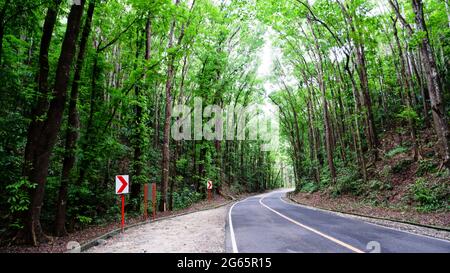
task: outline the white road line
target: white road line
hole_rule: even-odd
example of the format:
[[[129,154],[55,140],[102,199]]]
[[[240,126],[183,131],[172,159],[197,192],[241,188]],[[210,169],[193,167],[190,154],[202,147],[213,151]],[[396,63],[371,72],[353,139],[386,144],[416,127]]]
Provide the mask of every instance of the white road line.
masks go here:
[[[365,252],[361,250],[348,244],[341,241],[331,236],[325,234],[315,229],[300,223],[297,221],[286,216],[264,204],[262,201],[266,196],[263,196],[259,201],[260,204],[266,208],[280,216],[285,219],[299,226],[325,238],[352,251],[358,253],[363,253]]]
[[[238,250],[235,237],[232,221],[232,217],[231,216],[232,210],[236,204],[240,203],[241,201],[233,204],[229,211],[229,222],[230,234],[232,245],[233,253],[238,253]]]
[[[237,246],[234,230],[232,222],[232,216],[231,218],[232,209],[233,209],[235,205],[239,204],[239,203],[247,201],[248,199],[257,198],[254,198],[259,196],[252,196],[245,199],[235,203],[232,205],[229,211],[229,222],[230,234],[232,246],[233,253],[239,253]]]
[[[286,201],[280,196],[280,200],[286,204],[288,205],[295,206],[302,208],[331,214],[335,216],[349,218],[347,219],[358,220],[363,222],[366,224],[372,225],[378,227],[392,230],[405,233],[416,236],[423,237],[428,239],[442,241],[440,242],[450,243],[450,241],[445,239],[434,237],[428,235],[417,233],[412,232],[407,230],[398,229],[394,227],[386,226],[376,223],[364,219],[364,216],[352,215],[350,214],[346,215],[346,213],[342,212],[336,212],[323,209],[294,203],[290,203]],[[401,223],[399,224],[403,224],[407,226],[414,226],[406,223]],[[396,221],[386,220],[387,221],[395,222]],[[366,218],[370,219],[370,217]],[[339,215],[342,214],[344,215]],[[376,220],[378,219],[373,219]]]

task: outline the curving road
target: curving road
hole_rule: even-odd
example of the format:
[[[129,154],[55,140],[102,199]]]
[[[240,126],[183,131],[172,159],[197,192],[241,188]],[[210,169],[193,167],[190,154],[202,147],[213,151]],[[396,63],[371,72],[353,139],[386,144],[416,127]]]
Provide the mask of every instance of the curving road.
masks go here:
[[[401,231],[373,224],[323,211],[285,202],[282,198],[289,190],[282,190],[249,198],[235,204],[229,209],[226,227],[226,248],[228,252],[241,253],[351,253],[374,252],[391,253],[400,252],[404,253],[411,252],[437,252],[450,253],[450,241],[442,240]]]

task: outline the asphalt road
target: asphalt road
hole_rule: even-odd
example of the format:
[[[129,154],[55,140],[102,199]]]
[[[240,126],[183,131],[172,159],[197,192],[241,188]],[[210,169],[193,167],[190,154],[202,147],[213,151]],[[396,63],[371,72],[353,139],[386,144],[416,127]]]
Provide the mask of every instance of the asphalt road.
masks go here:
[[[249,198],[234,204],[229,211],[226,227],[226,252],[243,253],[355,253],[368,252],[395,253],[419,253],[436,252],[450,253],[450,241],[437,239],[430,237],[418,235],[381,226],[350,218],[339,216],[333,213],[318,210],[288,203],[282,199],[288,190],[282,190]]]

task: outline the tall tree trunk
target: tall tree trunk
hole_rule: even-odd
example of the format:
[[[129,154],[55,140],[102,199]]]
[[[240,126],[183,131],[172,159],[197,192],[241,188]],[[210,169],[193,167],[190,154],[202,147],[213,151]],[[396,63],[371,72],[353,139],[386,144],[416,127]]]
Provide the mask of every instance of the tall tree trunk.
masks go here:
[[[23,176],[26,177],[30,175],[32,164],[32,160],[37,147],[36,143],[43,125],[44,123],[42,117],[48,109],[48,81],[49,67],[48,54],[54,28],[57,18],[59,7],[61,0],[56,0],[49,7],[45,18],[40,45],[39,62],[39,69],[37,77],[38,90],[37,100],[32,110],[30,118],[31,118],[31,122],[28,128],[27,137],[27,143],[25,149],[25,154],[23,172]]]
[[[319,164],[317,154],[318,154],[316,140],[314,125],[314,118],[311,99],[311,96],[308,96],[307,108],[308,116],[308,123],[310,139],[310,144],[309,142],[310,149],[311,161],[313,162],[314,174],[315,182],[318,183],[320,182],[320,175]],[[310,88],[308,87],[309,92],[310,92]]]
[[[312,25],[311,20],[308,15],[308,21],[310,25],[314,40],[315,47],[317,52],[318,60],[318,77],[319,87],[321,91],[323,106],[323,111],[325,127],[325,141],[327,156],[328,165],[330,172],[332,183],[336,183],[336,170],[334,164],[334,160],[333,155],[334,149],[332,144],[333,140],[331,128],[330,117],[328,105],[328,101],[326,97],[326,89],[324,81],[323,66],[322,53],[319,45],[317,36],[314,30]]]
[[[199,145],[199,159],[197,163],[198,164],[198,168],[197,172],[199,185],[197,189],[198,190],[199,190],[201,186],[200,182],[202,177],[203,178],[204,177],[205,169],[205,159],[206,149],[203,145],[203,141],[199,141],[198,147]]]
[[[421,44],[422,61],[423,63],[428,85],[428,90],[430,98],[432,114],[436,133],[441,147],[440,151],[444,166],[448,169],[450,169],[450,134],[447,115],[445,110],[442,85],[441,80],[431,45],[430,44],[428,32],[424,16],[422,0],[412,0],[412,4],[415,15],[415,19],[418,30],[426,34],[422,39]]]
[[[351,32],[353,36],[353,42],[355,43],[356,53],[357,70],[360,81],[360,90],[362,94],[360,100],[364,113],[365,117],[367,141],[368,141],[369,147],[376,161],[378,157],[378,140],[373,114],[371,97],[369,88],[365,52],[365,48],[362,35],[359,30],[355,25],[353,18],[355,15],[350,14],[347,7],[339,1],[338,2],[349,26]]]
[[[99,58],[99,53],[97,48],[92,65],[91,86],[91,91],[89,109],[89,114],[84,135],[80,141],[81,150],[83,154],[83,158],[79,164],[79,175],[76,184],[79,186],[84,182],[85,178],[88,173],[89,166],[91,161],[91,158],[87,152],[87,149],[92,149],[92,143],[94,143],[94,139],[96,136],[94,128],[94,116],[96,111],[96,107],[98,98],[97,85],[97,80],[100,74],[100,69],[98,64]]]
[[[358,94],[357,85],[355,80],[353,71],[349,68],[348,63],[346,64],[345,69],[349,75],[351,82],[352,93],[354,102],[354,138],[357,158],[360,167],[360,171],[363,177],[364,182],[367,182],[367,175],[366,162],[363,151],[362,144],[362,140],[360,132],[360,124],[359,117],[358,113],[361,113],[361,105],[358,99]]]
[[[406,58],[403,53],[402,47],[398,35],[397,26],[396,24],[398,20],[394,19],[393,24],[393,29],[395,40],[397,45],[399,58],[401,65],[401,77],[403,81],[403,85],[406,93],[407,94],[406,105],[409,109],[413,110],[412,103],[412,92],[413,94],[412,87],[411,78],[407,71],[408,69],[405,62]],[[408,124],[410,128],[410,132],[413,144],[413,157],[416,162],[418,159],[418,151],[416,133],[415,122],[412,118],[408,118]]]
[[[162,179],[160,187],[161,197],[159,208],[160,211],[165,211],[167,207],[167,193],[169,180],[170,156],[170,129],[172,110],[172,83],[174,75],[174,66],[175,56],[173,53],[169,53],[168,59],[169,58],[168,64],[166,85],[165,92],[166,97],[165,110],[164,133],[163,139],[162,158]],[[168,50],[169,52],[173,48],[174,36],[176,21],[174,17],[170,28]],[[178,6],[180,0],[176,0],[175,5]]]
[[[42,230],[40,222],[41,209],[43,204],[44,193],[51,153],[57,139],[57,135],[59,131],[67,97],[67,88],[69,81],[71,66],[76,50],[76,42],[80,29],[80,25],[85,1],[81,0],[79,5],[72,5],[68,16],[66,33],[64,37],[56,72],[53,95],[41,133],[36,139],[36,148],[31,161],[31,170],[28,179],[37,186],[30,191],[31,199],[25,226],[24,231],[26,241],[34,245],[37,245],[46,238]]]
[[[141,189],[141,185],[143,181],[139,178],[142,174],[143,167],[145,163],[142,158],[142,148],[143,138],[145,138],[144,129],[143,113],[144,109],[141,104],[143,101],[141,91],[141,87],[137,84],[135,87],[135,97],[137,102],[136,107],[136,117],[135,121],[136,127],[136,132],[134,142],[134,160],[133,158],[134,163],[133,167],[134,171],[134,177],[136,178],[136,182],[132,184],[131,191],[131,196],[130,196],[132,200],[138,200],[134,203],[136,204],[135,210],[139,211],[139,200]],[[149,16],[146,21],[145,34],[145,54],[144,58],[147,65],[149,61],[151,56],[151,44],[152,40],[151,29],[151,21]],[[136,60],[140,59],[139,58],[140,47],[141,47],[140,43],[139,30],[138,32],[138,41],[136,53]],[[144,82],[146,79],[148,75],[144,75]]]
[[[385,96],[388,87],[387,86],[385,87],[383,76],[384,74],[384,70],[382,65],[381,64],[378,68],[378,82],[380,87],[380,91],[378,97],[378,105],[379,109],[383,109],[383,113],[380,118],[381,118],[381,126],[384,130],[386,127],[386,118],[385,114],[388,112],[387,109]],[[382,60],[378,61],[382,64]]]
[[[175,145],[174,152],[173,161],[172,180],[171,178],[169,182],[168,207],[169,211],[173,211],[173,199],[174,195],[175,185],[177,174],[177,167],[176,169],[178,159],[180,146],[180,142],[179,141],[175,141]]]
[[[191,174],[192,172],[191,179],[197,171],[197,143],[195,142],[198,142],[194,140],[193,142],[192,140],[192,167]],[[199,188],[199,186],[198,179],[194,179],[193,182],[193,187],[196,192],[198,192]]]
[[[419,71],[417,66],[415,57],[413,52],[412,51],[410,55],[411,59],[411,63],[413,70],[415,76],[420,90],[420,94],[422,98],[422,113],[424,118],[425,126],[429,127],[430,123],[429,114],[429,103],[428,101],[429,97],[424,85],[421,74]]]
[[[65,226],[66,219],[67,195],[68,187],[70,179],[70,175],[75,163],[75,155],[76,143],[78,139],[79,119],[77,108],[78,95],[79,91],[79,83],[81,79],[81,74],[83,67],[86,48],[91,29],[92,20],[95,7],[95,0],[90,0],[84,24],[78,52],[74,76],[72,83],[68,113],[68,122],[66,134],[65,153],[63,161],[61,180],[55,218],[55,232],[56,236],[63,236],[67,234]]]
[[[145,163],[142,158],[142,141],[145,136],[143,130],[144,125],[143,122],[143,108],[141,104],[143,100],[142,101],[141,87],[137,85],[135,87],[135,95],[137,103],[136,106],[136,118],[135,122],[136,126],[136,133],[134,143],[134,169],[134,177],[136,178],[136,182],[132,184],[131,189],[131,196],[130,196],[132,200],[139,200],[141,189],[142,180],[141,182],[140,177],[142,174],[142,170]],[[151,47],[152,37],[151,22],[150,18],[147,18],[145,30],[145,55],[146,65],[149,61],[151,56]],[[140,43],[138,42],[136,53],[136,60],[138,60],[139,56]],[[134,202],[137,206],[134,210],[139,210],[140,201]],[[144,82],[147,77],[147,75],[144,75]],[[140,40],[139,34],[137,40]]]
[[[145,29],[146,36],[145,59],[147,62],[150,61],[151,56],[152,40],[152,23],[150,18],[148,18],[146,24],[146,31]]]
[[[345,146],[341,132],[342,125],[341,124],[343,120],[339,117],[338,113],[338,104],[339,100],[336,96],[335,91],[334,93],[333,88],[330,88],[333,102],[332,107],[332,114],[333,120],[335,124],[334,129],[335,134],[334,138],[335,138],[334,144],[335,146],[339,146],[339,152],[343,163],[346,164]],[[337,83],[336,86],[338,93],[340,93],[339,89],[340,89],[339,85]],[[339,110],[340,113],[342,111],[340,110]]]
[[[299,120],[297,111],[295,105],[292,103],[296,100],[295,99],[289,88],[283,80],[282,81],[282,82],[286,90],[289,97],[288,103],[289,103],[291,110],[293,114],[293,125],[294,133],[293,137],[294,143],[294,151],[298,151],[297,152],[296,162],[298,163],[298,169],[297,169],[300,173],[301,169],[301,163],[300,165],[301,160],[299,156],[301,153],[302,147],[300,129],[298,123]]]
[[[134,87],[134,94],[136,103],[135,112],[135,118],[133,122],[134,126],[134,132],[132,145],[134,149],[134,153],[133,157],[132,166],[133,171],[134,181],[131,185],[130,199],[132,200],[130,206],[132,210],[139,211],[140,209],[140,200],[139,200],[141,189],[142,180],[141,179],[142,171],[144,163],[142,161],[142,140],[144,136],[143,119],[142,95],[141,92],[142,87],[140,83],[136,83]],[[141,32],[140,27],[138,27],[136,33],[136,42],[135,65],[135,69],[137,69],[139,60],[141,58],[140,54],[142,45]],[[146,28],[150,25],[148,24],[149,18],[146,23],[145,34],[145,51],[144,58],[150,57],[150,52],[146,52],[151,48],[147,47],[150,42],[146,40],[150,38],[149,34],[148,36],[149,30]],[[144,79],[146,77],[144,74]]]
[[[154,138],[153,142],[155,147],[158,148],[160,144],[160,98],[159,85],[157,84],[155,84],[155,105],[154,110],[155,108],[154,129],[155,131]]]
[[[251,185],[249,185],[249,182],[246,176],[246,171],[244,160],[244,155],[245,149],[244,142],[242,141],[238,144],[239,146],[239,163],[240,161],[239,168],[240,170],[239,177],[245,184],[246,190],[249,191],[251,190]]]
[[[361,43],[357,48],[356,55],[357,55],[358,71],[358,75],[359,75],[362,94],[362,102],[367,121],[368,137],[369,145],[372,152],[376,160],[378,157],[378,140],[375,125],[372,108],[372,103],[369,89],[367,71],[366,64],[365,51],[364,47]]]

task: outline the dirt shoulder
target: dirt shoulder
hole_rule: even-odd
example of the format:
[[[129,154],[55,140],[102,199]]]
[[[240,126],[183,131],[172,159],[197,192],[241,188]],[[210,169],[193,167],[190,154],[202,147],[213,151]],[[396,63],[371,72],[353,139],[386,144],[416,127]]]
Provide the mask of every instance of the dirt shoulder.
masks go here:
[[[423,225],[427,225],[450,228],[450,213],[442,212],[423,213],[418,211],[413,208],[396,209],[396,208],[370,206],[353,197],[349,196],[332,197],[325,193],[316,192],[314,193],[301,193],[291,194],[290,197],[297,203],[308,206],[326,210],[331,210],[344,213],[348,217],[358,218],[362,220],[419,234],[450,240],[450,232],[396,222],[395,221],[404,221]],[[394,221],[374,219],[370,217],[384,218]],[[366,217],[353,216],[345,213],[356,214]]]

